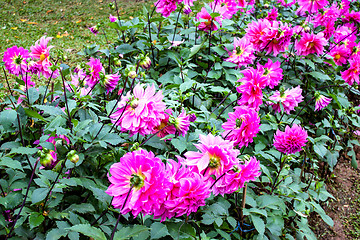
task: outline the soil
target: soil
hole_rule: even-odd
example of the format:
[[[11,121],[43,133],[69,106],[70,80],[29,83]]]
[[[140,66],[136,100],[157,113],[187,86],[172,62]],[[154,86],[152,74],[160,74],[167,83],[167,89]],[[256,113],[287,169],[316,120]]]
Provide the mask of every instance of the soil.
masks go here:
[[[351,165],[351,158],[345,155],[345,156],[340,157],[339,161],[334,170],[330,183],[328,183],[328,192],[333,195],[335,199],[328,202],[327,206],[323,206],[325,211],[334,221],[334,226],[332,227],[328,226],[318,215],[313,215],[310,220],[310,224],[318,238],[322,240],[335,240],[356,239],[360,239],[360,169],[354,169]],[[355,146],[355,150],[357,154],[357,160],[360,167],[360,147]]]

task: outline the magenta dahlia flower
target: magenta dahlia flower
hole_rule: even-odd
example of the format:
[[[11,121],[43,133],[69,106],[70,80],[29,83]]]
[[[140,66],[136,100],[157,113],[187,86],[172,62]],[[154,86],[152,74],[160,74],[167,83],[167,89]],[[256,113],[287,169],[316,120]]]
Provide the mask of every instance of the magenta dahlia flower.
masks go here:
[[[193,166],[197,168],[199,173],[204,176],[208,177],[209,181],[215,180],[209,176],[214,175],[219,178],[220,176],[231,169],[238,161],[237,157],[240,153],[240,151],[234,148],[234,142],[222,139],[220,136],[213,136],[211,133],[206,136],[202,135],[199,135],[200,143],[195,145],[200,152],[189,151],[185,153],[186,161],[185,159],[185,164],[189,166]]]
[[[280,104],[282,104],[284,108],[284,111],[288,114],[290,114],[290,111],[294,110],[303,99],[303,98],[302,94],[301,96],[302,90],[299,85],[295,88],[285,90],[283,93],[276,91],[273,95],[269,97],[269,101],[270,99],[276,103],[270,102],[266,102],[270,105],[272,105],[274,110],[281,113],[281,109]]]
[[[174,125],[176,129],[179,133],[179,135],[185,136],[186,134],[189,129],[190,122],[189,117],[189,115],[187,115],[184,109],[183,109],[179,116],[174,119]]]
[[[121,127],[122,132],[129,131],[131,136],[137,133],[139,133],[144,136],[147,134],[153,133],[155,128],[161,124],[161,120],[165,118],[165,105],[162,100],[163,98],[162,91],[159,91],[156,93],[154,85],[148,86],[145,90],[142,85],[138,84],[133,88],[133,94],[127,93],[118,104],[117,110],[110,116],[112,123],[113,123]]]
[[[97,33],[98,35],[99,29],[98,25],[93,26],[88,28],[96,37]]]
[[[267,86],[272,89],[279,84],[280,80],[281,81],[283,77],[282,71],[283,72],[282,68],[280,67],[281,63],[279,61],[275,62],[271,62],[273,61],[269,58],[267,63],[263,66],[259,64],[258,63],[257,68],[260,70],[258,71],[263,71],[263,76],[267,78]]]
[[[262,103],[263,93],[262,95],[262,90],[266,85],[268,80],[264,75],[263,77],[263,72],[252,68],[251,68],[244,70],[240,72],[243,73],[244,77],[243,78],[238,80],[241,84],[238,88],[237,86],[237,91],[242,94],[241,98],[238,102],[239,105],[244,105],[253,108],[257,111],[258,111],[260,106]]]
[[[330,103],[332,99],[330,98],[325,97],[325,96],[318,93],[316,93],[315,96],[316,96],[315,99],[316,103],[315,101],[315,111],[318,111],[324,108]]]
[[[153,133],[157,133],[157,136],[161,138],[162,138],[170,134],[174,134],[176,133],[176,129],[175,126],[169,123],[169,119],[172,114],[173,113],[171,109],[166,109],[165,112],[164,117],[161,121],[160,125],[155,127]]]
[[[230,62],[237,64],[239,68],[240,67],[246,65],[251,64],[255,58],[254,54],[253,56],[254,50],[253,46],[247,38],[243,38],[239,39],[240,38],[234,38],[234,42],[233,43],[234,47],[233,50],[228,52],[230,57],[224,60]]]
[[[324,9],[322,8],[329,4],[327,0],[299,0],[297,1],[300,7],[296,12],[302,16],[306,12],[310,13],[314,13],[319,12],[319,9]]]
[[[114,90],[116,87],[120,78],[120,74],[119,76],[116,72],[116,74],[113,74],[105,75],[103,82],[103,84],[107,92],[108,93]]]
[[[100,73],[105,74],[105,71],[100,61],[100,59],[94,59],[92,56],[87,64],[89,67],[89,72],[87,72],[86,83],[88,86],[92,88],[94,86],[99,82],[100,78]]]
[[[17,76],[20,74],[24,75],[24,73],[28,71],[27,62],[27,61],[30,57],[29,52],[28,50],[21,47],[17,47],[16,45],[12,47],[7,49],[4,53],[3,59],[5,67],[9,72],[9,73],[13,74]]]
[[[116,17],[111,14],[110,13],[109,18],[110,22],[116,22],[118,20],[117,17]]]
[[[177,6],[176,4],[178,4],[182,1],[180,0],[158,0],[155,4],[156,8],[156,12],[161,13],[164,17],[168,17],[172,12],[176,10]]]
[[[267,20],[271,21],[275,21],[277,19],[278,15],[278,9],[274,7],[273,8],[269,13],[268,11],[268,14],[266,18]]]
[[[269,28],[271,25],[271,23],[266,19],[259,19],[258,21],[254,21],[250,23],[245,31],[246,32],[245,36],[253,45],[254,49],[258,51],[262,51],[264,49],[260,46],[263,46],[263,36],[265,33],[265,29]]]
[[[329,53],[329,55],[332,56],[335,63],[340,66],[347,63],[347,61],[351,53],[351,50],[343,45],[336,45]]]
[[[300,126],[296,124],[294,124],[291,128],[287,125],[284,132],[283,132],[278,129],[275,134],[274,137],[274,145],[277,150],[283,153],[288,154],[292,154],[301,151],[302,149],[306,144],[308,135],[306,130],[305,130]]]
[[[248,144],[253,142],[253,139],[257,134],[260,130],[260,119],[257,112],[253,109],[248,107],[242,106],[236,106],[234,112],[230,113],[227,122],[223,123],[222,127],[225,131],[221,134],[224,138],[229,140],[234,141],[234,145],[240,148],[244,146],[248,146]]]
[[[303,33],[301,38],[300,41],[296,42],[295,47],[295,48],[298,52],[299,55],[303,55],[305,56],[311,54],[318,54],[318,55],[323,53],[324,46],[328,43],[326,39],[324,37],[324,33],[321,32],[317,34]]]
[[[199,11],[196,17],[196,19],[201,22],[200,23],[198,27],[199,30],[206,31],[214,31],[218,29],[218,28],[215,23],[216,22],[221,25],[221,18],[219,17],[212,18],[212,16],[207,11],[205,7],[203,7],[200,12]]]
[[[190,167],[186,167],[183,163],[183,159],[178,156],[179,162],[172,160],[168,160],[166,167],[167,177],[171,185],[171,189],[168,193],[166,199],[161,207],[157,209],[154,214],[154,218],[160,218],[161,216],[161,221],[163,221],[167,218],[169,219],[175,216],[178,217],[185,214],[188,216],[193,212],[196,212],[200,206],[205,206],[205,199],[210,196],[210,183],[206,181],[205,177],[200,174],[196,172]]]
[[[251,157],[248,162],[246,159],[244,164],[238,164],[234,166],[234,167],[215,183],[211,190],[215,196],[220,194],[224,197],[224,194],[230,194],[236,191],[241,188],[243,188],[245,183],[247,182],[256,180],[261,174],[260,161],[257,161],[256,157]]]
[[[35,42],[35,45],[30,47],[31,52],[30,55],[36,63],[37,66],[32,66],[31,68],[33,72],[36,68],[38,76],[41,73],[44,77],[48,78],[52,75],[52,78],[56,78],[59,76],[59,72],[57,69],[53,74],[53,71],[49,68],[53,65],[51,62],[49,58],[50,54],[50,49],[54,47],[52,46],[48,46],[49,41],[53,38],[52,37],[48,37],[42,36],[39,40]]]
[[[341,72],[341,76],[344,80],[346,82],[350,85],[352,85],[354,82],[355,80],[359,85],[360,64],[360,57],[359,55],[355,55],[355,56],[349,59],[350,66],[349,69],[348,69],[343,72]]]
[[[161,160],[155,157],[153,153],[142,149],[136,151],[127,153],[116,163],[111,166],[109,172],[108,177],[111,184],[105,192],[109,195],[114,197],[112,203],[115,208],[120,208],[121,214],[125,214],[131,211],[135,217],[141,212],[144,214],[149,215],[158,210],[165,199],[167,194],[170,189],[170,185],[166,177],[165,167]]]
[[[262,43],[260,47],[261,51],[266,50],[268,54],[273,53],[274,56],[277,56],[278,53],[284,51],[289,45],[294,31],[292,27],[287,23],[285,23],[277,21],[273,21],[269,27],[263,30],[265,34],[261,37]]]

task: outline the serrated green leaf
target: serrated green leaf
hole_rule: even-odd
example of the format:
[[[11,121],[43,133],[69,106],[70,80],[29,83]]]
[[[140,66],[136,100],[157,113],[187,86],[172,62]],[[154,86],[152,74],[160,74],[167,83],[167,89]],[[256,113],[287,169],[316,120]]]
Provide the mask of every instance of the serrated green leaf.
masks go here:
[[[92,238],[95,240],[106,240],[106,237],[104,233],[98,228],[96,228],[92,226],[89,224],[79,224],[72,227],[68,229],[72,231],[78,232],[84,235]],[[116,239],[118,238],[113,238]]]
[[[264,235],[265,231],[265,225],[263,220],[258,216],[254,215],[250,215],[252,221],[255,228],[259,233],[260,235]]]
[[[35,189],[32,194],[32,203],[34,204],[39,202],[45,199],[46,196],[49,190],[50,189],[44,188],[37,188],[39,189]]]
[[[169,235],[169,233],[166,225],[162,223],[156,222],[151,225],[151,239],[158,239],[163,237]]]
[[[30,229],[34,229],[33,228],[38,226],[43,222],[45,218],[42,214],[35,212],[30,215],[29,220]]]
[[[46,240],[57,240],[61,238],[61,237],[65,237],[67,234],[68,233],[63,231],[65,230],[57,229],[58,228],[54,229],[53,229],[48,232],[46,236]]]
[[[15,148],[11,150],[10,154],[15,153],[25,155],[23,154],[32,155],[38,152],[40,150],[36,148],[22,147],[17,147],[19,148]]]
[[[15,169],[17,169],[23,171],[23,170],[22,166],[20,162],[12,159],[8,157],[5,157],[1,158],[0,162],[0,166],[4,166],[8,168]]]
[[[124,227],[115,233],[114,238],[114,239],[121,240],[126,240],[131,238],[132,237],[136,236],[142,232],[146,231],[149,229],[145,226],[139,225],[135,225],[132,227]]]

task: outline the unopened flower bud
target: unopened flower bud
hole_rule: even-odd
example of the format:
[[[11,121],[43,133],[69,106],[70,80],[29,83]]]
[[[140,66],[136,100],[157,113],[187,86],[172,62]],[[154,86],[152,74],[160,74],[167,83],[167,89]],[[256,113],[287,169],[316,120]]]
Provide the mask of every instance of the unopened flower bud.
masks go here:
[[[189,15],[192,11],[189,5],[184,5],[183,10],[184,14]]]
[[[135,143],[134,143],[132,147],[130,149],[131,152],[138,150],[140,144],[137,142]]]
[[[40,164],[45,167],[50,167],[53,163],[55,159],[53,157],[50,153],[47,153],[40,156]]]
[[[129,77],[133,79],[136,78],[137,74],[136,71],[128,71],[130,72],[126,75]]]
[[[146,56],[140,61],[139,65],[141,65],[139,66],[145,69],[149,69],[151,65],[151,59],[147,56]]]
[[[121,60],[118,58],[114,58],[114,65],[121,67]]]

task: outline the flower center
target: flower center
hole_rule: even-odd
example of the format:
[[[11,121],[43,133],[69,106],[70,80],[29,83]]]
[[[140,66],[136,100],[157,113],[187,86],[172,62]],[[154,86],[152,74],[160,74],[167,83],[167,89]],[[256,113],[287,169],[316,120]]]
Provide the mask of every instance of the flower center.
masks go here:
[[[14,59],[15,64],[20,65],[23,59],[20,54],[18,57],[17,55]]]
[[[217,168],[220,164],[220,158],[218,156],[214,155],[212,155],[209,160],[209,162],[208,167],[211,168]]]
[[[144,185],[144,176],[138,175],[134,173],[134,174],[131,175],[130,182],[132,186],[133,184],[133,187],[139,189],[143,187]]]
[[[341,58],[341,55],[340,54],[336,54],[335,57],[336,61],[337,60]]]
[[[315,44],[312,42],[310,44],[309,42],[309,47],[312,48],[313,48]]]
[[[130,103],[130,105],[132,109],[136,109],[136,108],[139,104],[139,99],[138,98],[134,98]]]
[[[40,57],[40,61],[42,61],[46,58],[45,54],[41,54]]]
[[[239,46],[237,47],[236,48],[236,53],[237,55],[241,55],[243,52],[243,48],[242,50]]]
[[[236,120],[236,128],[240,128],[242,124],[243,120],[244,119],[238,118]]]

